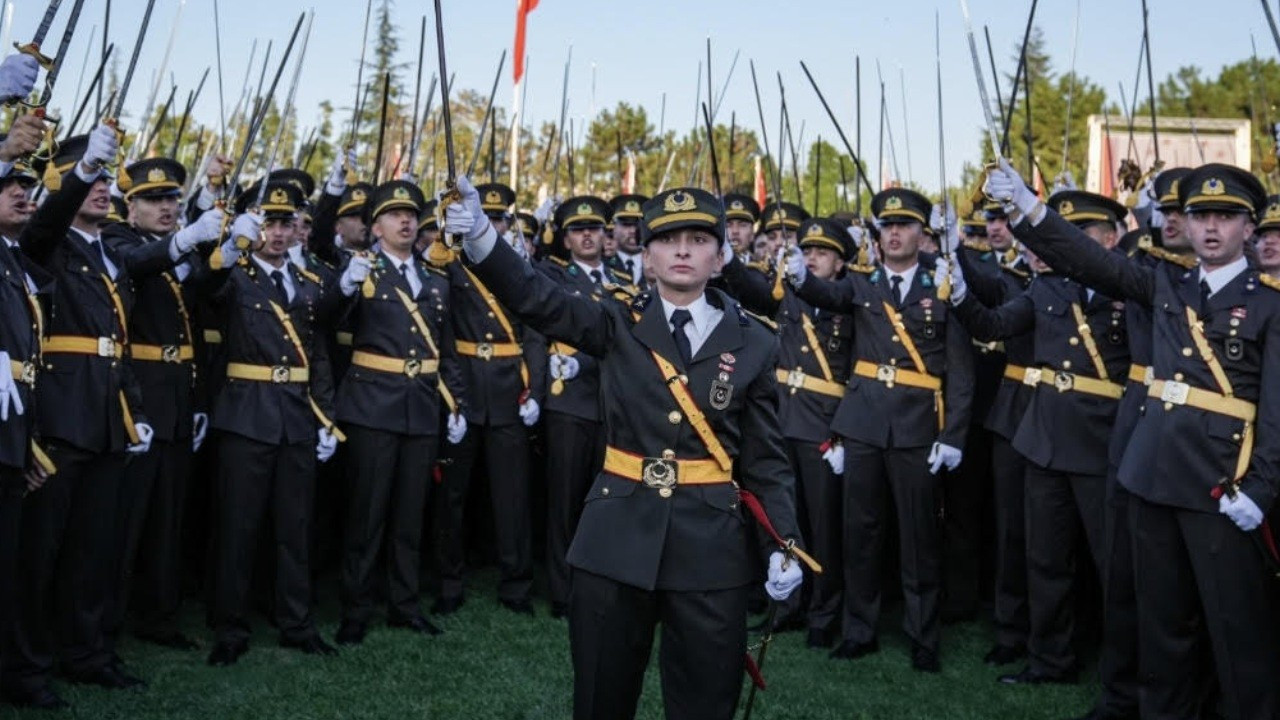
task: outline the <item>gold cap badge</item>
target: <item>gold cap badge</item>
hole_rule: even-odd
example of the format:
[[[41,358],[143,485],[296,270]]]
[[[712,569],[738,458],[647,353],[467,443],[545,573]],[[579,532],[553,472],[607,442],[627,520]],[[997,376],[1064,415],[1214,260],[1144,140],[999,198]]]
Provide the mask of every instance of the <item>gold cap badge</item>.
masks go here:
[[[1222,195],[1226,193],[1225,183],[1218,178],[1211,178],[1204,181],[1202,188],[1202,194],[1212,196]]]
[[[269,203],[277,205],[285,205],[289,204],[289,196],[287,192],[281,188],[276,188],[271,193],[269,197]]]
[[[664,202],[664,211],[669,212],[678,212],[692,210],[696,208],[696,201],[692,196],[682,191],[677,191],[669,195]]]
[[[167,180],[167,176],[163,169],[157,167],[150,170],[147,176],[147,182],[152,183],[159,183]]]

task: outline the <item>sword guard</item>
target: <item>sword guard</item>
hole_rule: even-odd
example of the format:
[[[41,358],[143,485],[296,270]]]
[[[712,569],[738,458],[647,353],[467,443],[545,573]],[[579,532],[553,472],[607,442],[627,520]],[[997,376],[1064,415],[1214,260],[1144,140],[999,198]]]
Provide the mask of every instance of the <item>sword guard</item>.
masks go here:
[[[47,71],[52,69],[55,60],[41,53],[39,44],[34,42],[24,44],[20,44],[15,42],[14,47],[20,53],[32,56],[38,63],[42,67]]]

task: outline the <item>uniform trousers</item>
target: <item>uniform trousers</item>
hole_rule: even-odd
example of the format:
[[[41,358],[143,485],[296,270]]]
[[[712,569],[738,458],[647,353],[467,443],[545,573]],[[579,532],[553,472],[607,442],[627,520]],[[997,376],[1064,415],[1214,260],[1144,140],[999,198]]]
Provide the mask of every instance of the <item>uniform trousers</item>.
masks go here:
[[[559,412],[549,411],[545,413],[547,505],[547,545],[548,599],[553,603],[567,603],[570,593],[570,572],[566,556],[583,509],[583,501],[603,463],[604,444],[602,423]]]
[[[1027,461],[1012,445],[1008,439],[993,433],[992,454],[996,534],[996,558],[993,615],[997,644],[1007,647],[1020,648],[1025,647],[1029,630],[1029,616],[1027,592],[1027,571],[1025,507],[1025,490]]]

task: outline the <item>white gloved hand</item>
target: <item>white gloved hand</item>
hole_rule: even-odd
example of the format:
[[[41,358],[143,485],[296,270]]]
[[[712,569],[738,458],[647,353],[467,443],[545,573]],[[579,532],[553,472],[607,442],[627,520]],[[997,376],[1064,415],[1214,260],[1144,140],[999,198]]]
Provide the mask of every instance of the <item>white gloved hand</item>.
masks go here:
[[[940,257],[935,260],[935,278],[950,277],[951,289],[950,301],[952,305],[958,305],[967,297],[968,287],[958,260]]]
[[[730,243],[727,239],[721,242],[720,247],[721,270],[731,262],[736,255],[731,242]]]
[[[1160,209],[1158,205],[1153,205],[1150,209],[1150,215],[1148,223],[1151,228],[1158,230],[1163,228],[1166,224],[1164,212]]]
[[[782,552],[776,551],[770,554],[765,591],[775,601],[780,602],[786,600],[803,581],[803,572],[796,561],[787,562],[784,569],[784,556]]]
[[[523,423],[526,427],[530,427],[536,424],[540,416],[540,408],[536,400],[532,398],[528,398],[525,402],[520,405],[518,411],[520,417]]]
[[[96,127],[90,132],[85,152],[81,159],[81,163],[86,167],[96,170],[109,163],[114,161],[119,147],[119,139],[116,129],[108,125],[103,124]]]
[[[1150,206],[1154,205],[1157,198],[1154,186],[1154,176],[1145,183],[1139,190],[1137,199],[1134,210],[1142,210]]]
[[[361,254],[356,254],[351,256],[347,266],[340,280],[340,291],[347,296],[352,296],[370,274],[373,261],[368,256]]]
[[[1026,216],[1030,217],[1040,201],[1032,190],[1028,188],[1024,180],[1010,164],[1007,159],[1001,158],[998,167],[989,170],[983,186],[984,193],[1005,205],[1007,213],[1012,206]]]
[[[20,397],[19,390],[10,370],[10,358],[6,351],[0,351],[0,421],[8,421],[11,407],[16,416],[24,415],[25,409]]]
[[[559,197],[548,197],[543,201],[533,213],[534,216],[538,221],[540,225],[544,224],[551,215],[559,201]]]
[[[202,213],[195,222],[180,230],[174,234],[173,239],[174,248],[178,255],[184,255],[192,251],[199,243],[217,240],[220,234],[225,214],[223,210],[215,207]]]
[[[959,224],[954,209],[949,204],[940,203],[934,205],[931,211],[930,226],[938,237],[939,245],[944,254],[954,253],[960,244],[959,231]]]
[[[461,198],[456,202],[451,203],[446,207],[444,233],[451,235],[461,234],[466,241],[476,241],[493,228],[489,219],[484,213],[478,194],[466,176],[458,176],[455,187]]]
[[[37,61],[33,56],[21,53],[13,53],[6,57],[0,65],[0,102],[6,103],[13,100],[26,99],[32,91],[35,85],[40,67]]]
[[[325,183],[325,193],[330,195],[341,196],[346,188],[346,168],[356,168],[356,154],[354,149],[349,149],[344,152],[337,154],[331,164],[330,171]]]
[[[580,364],[576,357],[556,353],[551,356],[550,361],[550,373],[553,378],[568,381],[576,377],[580,371]]]
[[[1242,531],[1249,532],[1258,528],[1263,521],[1263,513],[1253,500],[1243,493],[1238,492],[1233,500],[1224,493],[1219,499],[1219,511],[1230,518]]]
[[[193,434],[192,441],[194,453],[199,451],[206,437],[209,424],[209,417],[207,413],[203,412],[196,412],[193,416]]]
[[[150,425],[146,423],[135,423],[134,426],[135,431],[139,438],[139,443],[128,445],[126,449],[128,453],[137,454],[142,454],[148,452],[151,446],[154,431]]]
[[[1065,171],[1055,178],[1055,182],[1052,191],[1053,194],[1065,190],[1073,190],[1077,188],[1072,175],[1069,171]]]
[[[790,276],[792,284],[798,287],[804,283],[807,273],[807,268],[804,258],[803,253],[797,245],[785,250],[786,273]]]
[[[847,227],[847,232],[854,242],[856,247],[860,247],[863,242],[865,234],[864,228],[859,224],[856,223]]]
[[[467,423],[464,416],[460,413],[452,413],[447,419],[447,439],[449,443],[455,445],[462,441],[467,431]]]
[[[234,246],[240,238],[245,238],[249,247],[254,246],[259,240],[261,236],[261,226],[263,222],[263,216],[255,213],[245,213],[238,216],[232,223],[229,240]]]
[[[338,442],[336,438],[328,428],[320,428],[318,431],[318,442],[316,446],[316,456],[318,461],[323,463],[330,459],[336,451]]]
[[[944,466],[949,470],[953,470],[962,462],[962,450],[940,442],[935,442],[932,447],[927,459],[929,466],[930,474],[936,474]]]
[[[843,476],[845,456],[843,445],[839,443],[832,443],[828,449],[823,453],[822,457],[828,464],[835,475],[839,476]]]

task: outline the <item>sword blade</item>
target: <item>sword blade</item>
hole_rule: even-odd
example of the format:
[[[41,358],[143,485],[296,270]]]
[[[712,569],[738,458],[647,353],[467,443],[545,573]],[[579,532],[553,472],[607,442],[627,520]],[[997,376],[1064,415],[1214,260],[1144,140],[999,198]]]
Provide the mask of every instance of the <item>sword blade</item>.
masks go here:
[[[474,150],[470,158],[466,173],[470,177],[474,169],[482,148],[486,130],[489,123],[489,119],[492,112],[497,90],[505,63],[506,53],[504,48],[493,83],[484,116],[481,123]]]
[[[991,109],[991,105],[984,79],[984,74],[977,47],[967,0],[960,0],[968,44],[984,118],[993,153],[999,159],[1003,159],[1000,137]]]
[[[62,0],[51,0],[33,37],[31,43],[37,47],[42,43],[48,32],[59,8]]]
[[[47,105],[52,93],[54,85],[62,67],[64,59],[80,15],[84,0],[75,0],[56,54],[53,59],[53,64],[46,74],[45,84],[39,104],[41,106]]]
[[[449,83],[441,82],[442,99],[441,114],[446,150],[447,174],[446,181],[451,187],[456,174],[451,115],[449,104]],[[448,77],[441,5],[441,0],[434,0],[434,6],[438,54],[439,74],[440,78]]]
[[[155,0],[148,1],[131,56],[124,80],[117,90],[114,110],[109,114],[112,118],[118,120],[123,109],[136,67],[141,48],[144,40],[154,6]]]

